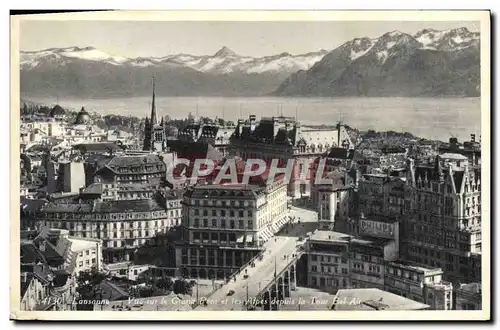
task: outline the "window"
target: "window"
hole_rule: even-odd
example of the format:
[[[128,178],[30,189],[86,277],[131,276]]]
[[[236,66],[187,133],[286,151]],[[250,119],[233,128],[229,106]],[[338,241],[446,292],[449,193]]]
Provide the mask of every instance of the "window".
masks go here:
[[[212,219],[212,227],[217,227],[217,220],[216,219]]]
[[[200,239],[200,233],[198,232],[194,232],[193,235],[193,239],[198,240]]]
[[[253,214],[252,210],[248,210],[247,213],[248,213],[248,217],[252,217],[253,215]]]
[[[317,255],[311,255],[311,260],[313,261],[317,261]]]
[[[216,210],[212,210],[212,216],[216,216],[217,214],[216,215]]]
[[[244,214],[243,210],[239,210],[238,212],[238,216],[241,218],[245,217],[244,216]]]

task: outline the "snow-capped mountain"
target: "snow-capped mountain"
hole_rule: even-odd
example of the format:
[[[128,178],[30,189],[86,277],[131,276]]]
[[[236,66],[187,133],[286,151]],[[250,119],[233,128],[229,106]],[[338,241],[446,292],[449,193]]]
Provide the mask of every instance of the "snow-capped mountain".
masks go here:
[[[72,59],[76,59],[101,62],[119,66],[130,60],[125,57],[117,56],[113,56],[92,47],[78,48],[80,47],[69,47],[67,48],[53,48],[40,51],[20,52],[20,59],[21,69],[28,69],[33,68],[47,61],[53,61],[62,66]]]
[[[448,51],[454,51],[467,48],[471,46],[479,43],[479,33],[471,32],[465,28],[455,29],[442,31],[438,31],[433,29],[425,29],[420,31],[414,36],[416,40],[422,44],[422,48],[426,49]]]
[[[51,48],[39,51],[21,52],[21,91],[28,96],[115,97],[149,95],[151,91],[151,76],[155,75],[158,96],[259,96],[263,95],[304,96],[424,96],[455,95],[476,96],[479,92],[479,33],[471,32],[464,28],[442,31],[424,29],[412,35],[397,31],[388,32],[376,38],[361,37],[346,42],[329,52],[325,50],[297,55],[283,53],[259,58],[241,55],[224,46],[212,55],[173,54],[160,57],[147,57],[129,58],[112,54],[90,47]]]
[[[308,70],[298,72],[287,78],[273,94],[278,95],[307,95],[332,96],[336,95],[355,96],[390,96],[455,95],[475,96],[478,92],[476,87],[479,83],[479,33],[470,32],[465,28],[443,31],[427,29],[417,32],[414,36],[398,31],[388,32],[377,38],[357,38],[347,42],[327,54]]]
[[[151,76],[155,74],[157,81],[157,95],[172,96],[254,96],[265,95],[276,89],[289,75],[299,70],[307,70],[328,52],[324,50],[305,54],[295,55],[285,53],[258,58],[239,55],[225,46],[212,55],[203,55],[177,54],[160,57],[146,57],[130,58],[112,55],[92,47],[81,48],[77,47],[55,48],[34,52],[21,52],[21,89],[26,95],[43,96],[68,95],[74,97],[95,97],[136,96],[149,95],[151,91]]]
[[[283,72],[292,73],[299,70],[305,70],[309,68],[326,54],[326,50],[293,56],[287,53],[259,58],[238,55],[228,47],[224,46],[213,55],[200,56],[185,54],[178,54],[161,57],[146,57],[130,58],[108,54],[92,47],[81,48],[77,47],[55,48],[32,52],[21,52],[21,70],[28,70],[50,62],[54,64],[63,66],[72,60],[79,60],[97,62],[119,66],[145,67],[164,66],[181,66],[193,69],[201,72],[219,74],[239,73],[258,74],[270,72]]]

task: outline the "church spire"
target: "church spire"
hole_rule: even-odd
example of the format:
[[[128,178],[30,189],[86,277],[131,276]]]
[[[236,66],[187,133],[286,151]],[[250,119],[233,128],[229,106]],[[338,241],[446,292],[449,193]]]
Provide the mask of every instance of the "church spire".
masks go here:
[[[155,79],[153,75],[152,80],[152,84],[153,90],[152,101],[151,118],[150,122],[152,126],[156,125],[158,122],[156,113],[155,100]]]

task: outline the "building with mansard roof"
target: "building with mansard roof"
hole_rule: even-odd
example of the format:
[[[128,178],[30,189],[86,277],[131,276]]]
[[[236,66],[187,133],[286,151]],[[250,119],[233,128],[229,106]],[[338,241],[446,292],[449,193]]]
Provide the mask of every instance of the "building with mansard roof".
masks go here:
[[[45,227],[69,230],[69,235],[76,237],[98,239],[102,240],[103,258],[105,263],[112,263],[116,262],[134,260],[136,249],[142,246],[160,234],[164,234],[174,227],[181,224],[181,213],[180,196],[166,191],[157,191],[152,197],[136,199],[110,199],[102,198],[101,191],[96,189],[91,191],[84,191],[80,194],[70,196],[64,199],[51,201],[42,205],[35,213],[37,228]]]

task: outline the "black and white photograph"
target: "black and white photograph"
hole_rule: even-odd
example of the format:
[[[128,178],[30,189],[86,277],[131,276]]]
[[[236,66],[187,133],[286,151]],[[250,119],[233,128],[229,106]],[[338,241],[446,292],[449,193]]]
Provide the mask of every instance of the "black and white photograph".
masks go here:
[[[490,320],[490,15],[489,11],[378,12],[374,11],[260,12],[140,12],[116,11],[23,15],[11,16],[12,107],[11,112],[11,244],[11,318],[18,320],[128,320],[141,319],[168,320]]]

